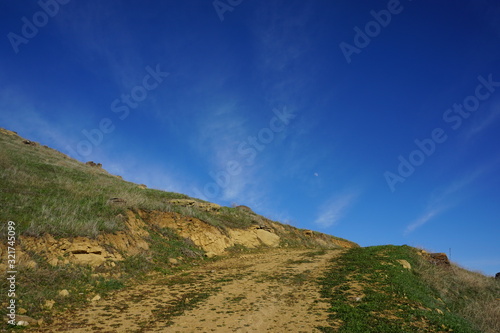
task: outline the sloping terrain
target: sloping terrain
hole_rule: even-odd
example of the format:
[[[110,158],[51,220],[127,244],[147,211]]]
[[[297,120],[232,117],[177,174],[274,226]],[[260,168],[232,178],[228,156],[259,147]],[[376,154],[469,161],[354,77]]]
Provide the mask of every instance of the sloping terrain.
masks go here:
[[[8,232],[15,232],[15,268],[21,272],[16,278],[16,296],[17,314],[30,323],[51,323],[53,313],[81,308],[112,291],[118,290],[152,272],[169,274],[201,264],[216,256],[257,248],[317,248],[334,249],[356,247],[355,243],[336,237],[308,230],[302,230],[270,220],[255,213],[246,206],[224,207],[175,193],[149,189],[145,185],[131,183],[107,172],[101,164],[92,162],[82,163],[50,148],[20,137],[14,132],[0,128],[0,218],[2,222],[1,237],[6,240]],[[7,257],[11,250],[6,242],[0,244],[0,270],[7,271]],[[7,300],[2,299],[2,314],[6,314]],[[6,291],[8,282],[2,279],[1,286]]]
[[[0,238],[5,239],[14,232],[16,240],[0,242],[0,271],[12,269],[7,259],[15,247],[15,296],[6,296],[12,281],[1,279],[1,316],[8,319],[8,306],[14,299],[17,326],[3,324],[0,331],[67,332],[410,332],[475,332],[498,333],[500,329],[500,281],[451,265],[444,254],[432,254],[406,246],[383,246],[363,248],[347,240],[309,230],[304,230],[264,218],[245,206],[224,207],[180,194],[149,189],[144,185],[131,183],[109,173],[97,162],[82,163],[50,148],[22,138],[13,132],[0,128]]]
[[[51,323],[28,330],[35,332],[347,332],[382,332],[386,333],[419,332],[498,333],[499,296],[500,284],[495,280],[445,264],[436,265],[428,260],[425,252],[405,246],[379,246],[375,247],[332,250],[276,249],[263,249],[240,252],[165,274],[161,272],[152,273],[121,290],[111,292],[102,298],[97,298],[84,308],[60,312],[53,317]],[[483,306],[480,316],[472,315],[481,301]],[[442,288],[454,288],[446,293]],[[448,293],[463,295],[458,298]],[[432,279],[435,283],[428,283],[427,279]]]
[[[156,274],[149,276],[147,280],[111,295],[107,298],[96,302],[85,310],[63,314],[55,319],[54,323],[40,332],[91,332],[104,331],[112,329],[118,332],[302,332],[320,331],[313,327],[323,324],[328,326],[327,303],[320,300],[320,287],[315,281],[325,270],[329,260],[337,256],[340,250],[321,251],[276,249],[263,252],[245,253],[171,275]]]

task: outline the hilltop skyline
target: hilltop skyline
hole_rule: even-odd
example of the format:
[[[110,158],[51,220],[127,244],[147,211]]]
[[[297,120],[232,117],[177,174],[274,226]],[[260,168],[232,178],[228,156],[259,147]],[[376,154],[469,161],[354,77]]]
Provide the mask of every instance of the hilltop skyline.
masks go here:
[[[104,3],[96,1],[43,0],[29,4],[1,3],[1,27],[4,38],[0,52],[0,126],[17,132],[23,137],[45,144],[81,161],[96,161],[111,173],[152,188],[183,193],[223,205],[245,204],[261,215],[302,228],[316,230],[351,240],[362,245],[407,244],[449,254],[460,265],[492,275],[500,270],[500,245],[498,241],[500,209],[500,158],[497,147],[500,130],[500,46],[500,5],[493,1],[461,1],[448,4],[425,1],[396,0],[337,4],[324,1],[241,1],[137,2]]]

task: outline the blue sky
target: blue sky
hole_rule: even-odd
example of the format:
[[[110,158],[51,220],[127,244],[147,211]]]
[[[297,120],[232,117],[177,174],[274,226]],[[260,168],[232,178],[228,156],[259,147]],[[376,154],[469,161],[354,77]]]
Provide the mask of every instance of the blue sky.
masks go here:
[[[245,204],[268,218],[350,239],[364,246],[383,244],[405,244],[453,254],[451,259],[468,268],[490,274],[500,271],[500,173],[499,135],[500,123],[500,5],[495,1],[341,1],[251,1],[247,0],[139,1],[99,1],[43,0],[27,2],[3,1],[0,5],[0,25],[3,36],[0,52],[0,126],[17,131],[20,135],[53,147],[81,161],[101,162],[109,172],[156,189],[180,192],[224,205]]]

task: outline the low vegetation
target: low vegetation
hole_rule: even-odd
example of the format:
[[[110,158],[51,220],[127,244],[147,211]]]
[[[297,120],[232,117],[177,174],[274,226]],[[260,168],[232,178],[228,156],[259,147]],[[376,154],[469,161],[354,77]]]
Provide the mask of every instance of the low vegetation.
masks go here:
[[[422,280],[436,291],[449,307],[451,311],[455,312],[466,318],[471,322],[480,330],[487,333],[495,333],[500,332],[500,281],[476,272],[472,272],[459,267],[455,265],[448,267],[436,266],[422,260],[417,260],[415,269]]]
[[[116,266],[104,265],[95,267],[76,265],[52,266],[43,258],[35,253],[29,253],[36,262],[38,267],[31,269],[24,268],[22,274],[18,274],[17,290],[19,306],[32,316],[43,319],[45,323],[50,323],[53,312],[76,309],[91,303],[91,299],[98,294],[102,298],[112,291],[121,289],[135,281],[139,281],[147,277],[149,273],[155,271],[169,276],[181,270],[188,269],[210,259],[205,258],[202,251],[193,245],[190,241],[178,236],[175,231],[165,228],[163,229],[149,229],[151,249],[150,253],[143,253],[126,257],[124,261],[117,262]],[[175,265],[170,264],[170,259],[178,258],[182,256],[182,261]],[[6,280],[4,278],[0,283],[0,289],[7,290]],[[68,295],[63,296],[59,294],[61,290],[68,290]],[[1,307],[0,314],[5,315],[5,308]]]
[[[47,147],[28,142],[13,133],[0,129],[0,221],[16,220],[17,234],[23,236],[41,236],[49,234],[57,238],[82,236],[94,238],[101,234],[126,230],[126,214],[131,211],[139,215],[144,212],[169,212],[201,220],[228,234],[228,230],[253,227],[266,230],[272,227],[274,233],[280,236],[280,248],[309,248],[314,249],[285,263],[289,265],[312,263],[317,256],[325,255],[325,245],[352,247],[335,260],[325,277],[320,280],[322,295],[330,304],[330,326],[317,328],[324,332],[484,332],[489,333],[500,332],[500,282],[455,266],[435,266],[419,256],[415,249],[405,246],[384,246],[360,248],[355,244],[343,239],[281,224],[273,226],[273,221],[256,214],[246,207],[217,207],[216,211],[204,208],[205,202],[181,194],[145,188],[110,174],[98,166],[81,163]],[[30,315],[50,323],[52,312],[79,308],[91,302],[94,295],[104,296],[154,274],[169,276],[215,259],[206,258],[203,251],[188,238],[181,237],[176,230],[146,224],[148,251],[128,256],[121,252],[124,261],[110,262],[95,267],[66,264],[52,267],[40,253],[27,253],[35,262],[35,267],[26,267],[16,280],[20,307]],[[153,309],[153,317],[170,323],[173,317],[193,308],[216,290],[208,287]],[[298,273],[288,272],[282,274],[264,273],[256,282],[277,281],[298,287],[310,279],[311,271]],[[229,255],[262,251],[237,244],[226,250]],[[198,282],[187,273],[167,283],[190,284]],[[0,237],[6,237],[6,223],[0,227]],[[178,199],[189,199],[193,205],[182,205]],[[8,282],[4,279],[0,283],[0,288],[6,291]],[[245,299],[235,295],[230,302],[240,302]],[[215,282],[226,282],[235,277],[226,277]],[[403,267],[402,260],[410,264],[410,269]],[[0,315],[5,315],[7,309],[3,306]],[[144,322],[143,327],[148,327],[152,323]]]
[[[330,310],[331,327],[319,327],[324,332],[336,331],[341,332],[464,332],[498,332],[498,303],[492,302],[500,296],[500,282],[482,275],[466,271],[454,266],[435,266],[418,255],[415,249],[405,246],[378,246],[365,248],[354,248],[349,250],[336,260],[326,276],[320,281],[322,285],[322,296],[328,299],[331,305]],[[411,264],[410,270],[402,266],[401,259]]]
[[[90,166],[72,159],[61,153],[44,146],[27,144],[19,136],[0,133],[0,185],[2,189],[0,196],[0,220],[4,221],[13,220],[19,223],[17,232],[22,235],[38,236],[48,233],[57,237],[70,237],[79,236],[94,237],[105,232],[110,233],[125,229],[123,217],[126,210],[138,210],[172,212],[202,220],[223,230],[227,228],[245,228],[262,222],[263,218],[252,212],[230,207],[221,207],[217,214],[195,207],[186,207],[170,203],[171,199],[192,199],[183,194],[143,188],[137,185],[110,174],[100,167]],[[109,200],[113,198],[120,198],[117,204]],[[2,228],[0,234],[5,235],[6,229]]]
[[[218,207],[215,212],[205,208],[211,204],[181,194],[151,189],[129,182],[110,174],[99,165],[81,163],[53,149],[25,140],[14,133],[0,129],[0,221],[15,221],[18,244],[22,243],[21,235],[38,237],[49,234],[57,238],[72,238],[78,236],[95,238],[101,234],[128,230],[125,217],[131,210],[140,219],[139,212],[170,212],[199,219],[225,232],[230,228],[247,228],[253,225],[260,228],[272,222],[248,209],[233,207]],[[51,313],[81,307],[89,303],[94,296],[102,296],[142,279],[154,272],[169,275],[211,259],[204,257],[204,252],[188,238],[180,237],[175,229],[162,228],[146,223],[147,241],[150,250],[132,255],[120,252],[124,261],[108,262],[96,267],[68,264],[52,266],[43,254],[30,251],[26,253],[35,263],[35,267],[24,267],[16,282],[19,298],[19,306],[31,316],[43,319],[47,324],[51,319]],[[286,233],[285,241],[291,242],[286,246],[315,246],[313,242],[298,229],[283,225],[281,230]],[[228,253],[236,253],[250,250],[236,244]],[[5,238],[7,229],[4,222],[0,228],[0,236]],[[182,205],[182,199],[206,205]],[[192,306],[194,297],[188,303],[177,305],[181,308]],[[4,278],[0,283],[0,289],[6,290],[7,282]],[[60,295],[61,290],[68,290],[68,295]],[[0,315],[4,315],[6,310],[3,306]]]
[[[13,220],[18,222],[18,233],[25,235],[39,236],[47,232],[57,237],[80,236],[94,237],[103,232],[115,232],[124,228],[124,221],[118,217],[124,214],[126,208],[169,210],[167,199],[188,198],[185,195],[148,189],[144,190],[140,188],[136,184],[124,181],[120,178],[109,174],[103,169],[86,165],[47,147],[26,145],[19,136],[0,134],[0,185],[2,189],[0,196],[0,220],[4,221]],[[122,198],[126,204],[121,205],[110,204],[110,198]],[[6,230],[1,230],[3,235]]]

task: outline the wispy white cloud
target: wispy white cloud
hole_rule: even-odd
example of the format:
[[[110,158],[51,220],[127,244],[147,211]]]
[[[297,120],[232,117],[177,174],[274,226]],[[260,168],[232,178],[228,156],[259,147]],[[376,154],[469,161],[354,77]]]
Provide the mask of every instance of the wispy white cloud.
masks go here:
[[[204,109],[204,116],[196,119],[198,136],[193,140],[193,149],[198,150],[208,166],[207,173],[217,173],[226,170],[228,161],[242,161],[242,172],[238,175],[232,176],[228,184],[220,189],[220,199],[249,205],[253,207],[258,207],[263,205],[272,187],[272,169],[276,168],[267,152],[272,146],[279,146],[293,133],[287,129],[275,136],[273,141],[262,152],[257,150],[253,163],[246,163],[250,155],[241,155],[237,147],[251,136],[255,137],[260,129],[269,125],[269,121],[273,116],[272,109],[284,106],[292,113],[300,114],[298,98],[307,82],[297,79],[297,73],[291,73],[290,69],[307,54],[310,47],[310,39],[305,34],[302,28],[310,17],[310,13],[306,10],[297,10],[297,4],[293,10],[289,6],[279,7],[274,4],[258,9],[255,13],[255,19],[250,21],[249,30],[252,34],[257,66],[254,78],[263,91],[262,98],[269,110],[269,116],[265,116],[265,111],[259,110],[257,114],[263,114],[258,123],[249,121],[255,116],[244,116],[243,108],[249,105],[240,103],[238,95],[224,96],[223,102],[216,102]],[[217,88],[214,92],[214,99],[222,100],[221,96],[231,93],[224,90],[228,79],[233,79],[234,73],[220,73],[216,83]],[[212,81],[203,80],[208,82],[206,89],[214,90]],[[290,128],[298,125],[298,119],[294,119]],[[293,150],[287,140],[286,152]],[[302,8],[307,9],[307,5],[298,5]],[[284,7],[287,13],[282,13]]]
[[[207,184],[201,184],[197,187],[206,200],[222,200],[230,202],[244,203],[250,205],[249,200],[253,192],[252,188],[260,182],[256,179],[256,167],[243,162],[243,157],[238,150],[238,145],[247,139],[250,134],[246,117],[240,112],[236,101],[226,101],[226,102],[207,108],[202,116],[196,119],[195,126],[197,135],[191,140],[191,147],[197,152],[207,169],[208,182],[217,185],[217,197],[210,197],[209,193],[204,193],[204,189]],[[241,173],[234,175],[227,172],[228,164],[231,160],[240,163]]]
[[[434,207],[436,208],[431,208],[426,210],[421,216],[412,222],[408,225],[405,231],[405,235],[406,235],[412,232],[416,229],[422,226],[432,219],[437,216],[441,213],[446,210],[446,207]]]
[[[227,161],[234,159],[237,152],[237,143],[244,140],[247,132],[245,119],[237,112],[237,102],[231,102],[216,106],[211,109],[204,111],[204,116],[197,118],[197,131],[198,135],[193,141],[194,148],[206,157],[210,159],[212,164],[216,167],[221,167],[225,168]]]
[[[454,207],[460,203],[461,199],[454,196],[463,189],[471,184],[490,169],[490,166],[483,167],[478,168],[467,175],[452,182],[446,187],[437,189],[431,194],[429,203],[423,213],[417,218],[408,224],[404,232],[406,236],[418,228],[424,225],[442,213]]]
[[[490,104],[490,109],[486,116],[481,119],[475,124],[471,127],[469,131],[466,132],[465,136],[468,141],[471,137],[480,133],[491,125],[499,119],[500,113],[500,101],[498,100]]]
[[[348,210],[353,204],[359,195],[359,192],[353,191],[339,195],[335,195],[328,200],[320,207],[318,215],[314,223],[324,228],[330,227],[334,225],[338,224],[342,217],[344,217]]]

